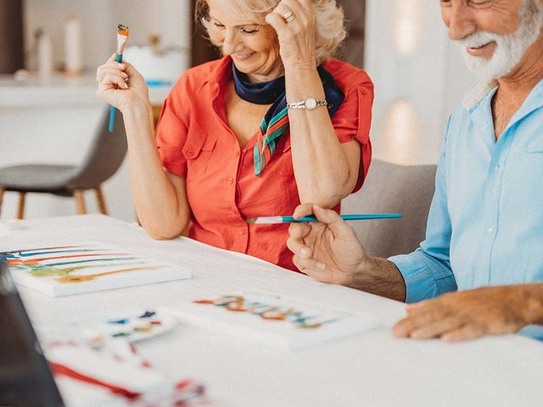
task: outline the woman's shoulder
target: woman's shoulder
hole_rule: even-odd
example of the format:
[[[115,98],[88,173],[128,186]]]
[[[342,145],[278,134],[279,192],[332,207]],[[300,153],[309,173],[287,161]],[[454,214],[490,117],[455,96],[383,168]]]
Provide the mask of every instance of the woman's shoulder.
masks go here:
[[[322,63],[322,65],[334,78],[343,87],[349,88],[354,87],[373,87],[372,81],[367,72],[360,68],[340,60],[332,58]]]
[[[210,83],[212,84],[222,81],[226,73],[230,72],[231,60],[225,57],[207,62],[188,69],[181,75],[176,85],[185,87],[200,88],[206,84]]]

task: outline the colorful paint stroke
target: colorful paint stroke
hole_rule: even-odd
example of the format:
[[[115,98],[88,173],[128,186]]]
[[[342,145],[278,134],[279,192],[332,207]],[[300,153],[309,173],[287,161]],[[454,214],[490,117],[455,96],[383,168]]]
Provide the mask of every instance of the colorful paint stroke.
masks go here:
[[[222,307],[225,311],[234,312],[246,312],[267,321],[281,321],[293,324],[296,328],[305,329],[314,329],[319,328],[326,324],[336,322],[336,318],[306,311],[303,311],[294,306],[290,306],[273,301],[264,300],[256,298],[248,298],[242,295],[224,295],[213,299],[199,299],[192,302],[196,304],[209,305],[217,307]]]
[[[278,292],[248,290],[223,293],[215,291],[201,292],[184,303],[174,307],[163,309],[168,313],[177,317],[184,322],[216,333],[222,337],[229,335],[257,346],[264,344],[275,349],[290,351],[300,349],[363,332],[378,326],[379,322],[375,316],[352,311],[341,306],[337,307],[324,299],[313,301],[305,295],[293,297]]]
[[[129,252],[118,248],[105,246],[99,243],[93,243],[86,245],[74,245],[43,247],[5,252],[0,255],[6,258],[12,275],[16,283],[32,288],[52,296],[58,296],[79,294],[168,281],[191,278],[191,273],[186,268],[142,255]]]
[[[56,281],[63,283],[80,283],[93,280],[103,276],[146,269],[149,266],[141,266],[146,262],[141,258],[130,254],[102,249],[83,248],[79,247],[64,246],[29,250],[22,250],[4,253],[6,257],[11,270],[24,271],[36,277],[57,277]],[[115,269],[97,273],[75,274],[79,272],[114,265]]]
[[[176,325],[177,321],[172,316],[152,310],[144,310],[146,311],[135,312],[119,313],[112,318],[107,319],[94,328],[101,334],[109,338],[124,338],[131,342],[134,342],[153,337],[157,335],[161,334],[170,330]]]

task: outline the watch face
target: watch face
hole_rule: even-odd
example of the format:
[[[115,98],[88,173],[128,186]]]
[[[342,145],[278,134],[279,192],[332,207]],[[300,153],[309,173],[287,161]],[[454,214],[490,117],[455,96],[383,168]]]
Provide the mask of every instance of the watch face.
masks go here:
[[[317,106],[317,101],[313,98],[307,98],[305,102],[306,109],[310,109],[308,110],[315,109]]]

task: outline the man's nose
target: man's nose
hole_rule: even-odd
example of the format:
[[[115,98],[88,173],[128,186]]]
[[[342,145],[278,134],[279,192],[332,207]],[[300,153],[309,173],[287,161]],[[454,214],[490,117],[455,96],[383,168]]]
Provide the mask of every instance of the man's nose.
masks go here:
[[[447,11],[447,18],[448,35],[451,40],[460,40],[477,31],[477,25],[474,12],[472,8],[462,3],[465,2],[454,2]]]

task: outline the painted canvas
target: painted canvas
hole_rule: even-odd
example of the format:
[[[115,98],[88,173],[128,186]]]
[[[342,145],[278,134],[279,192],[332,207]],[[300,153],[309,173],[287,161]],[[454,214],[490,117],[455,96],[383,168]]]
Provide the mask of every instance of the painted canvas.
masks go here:
[[[223,334],[232,335],[241,340],[262,343],[281,350],[294,350],[370,330],[378,325],[377,319],[369,315],[357,314],[329,307],[324,304],[313,304],[277,295],[260,293],[238,293],[225,295],[217,294],[193,299],[182,307],[168,308],[167,312],[175,315],[181,320]]]
[[[190,278],[191,274],[187,268],[123,250],[97,244],[73,245],[15,250],[2,253],[7,259],[15,282],[21,285],[30,287],[51,296],[64,296],[169,281]]]

